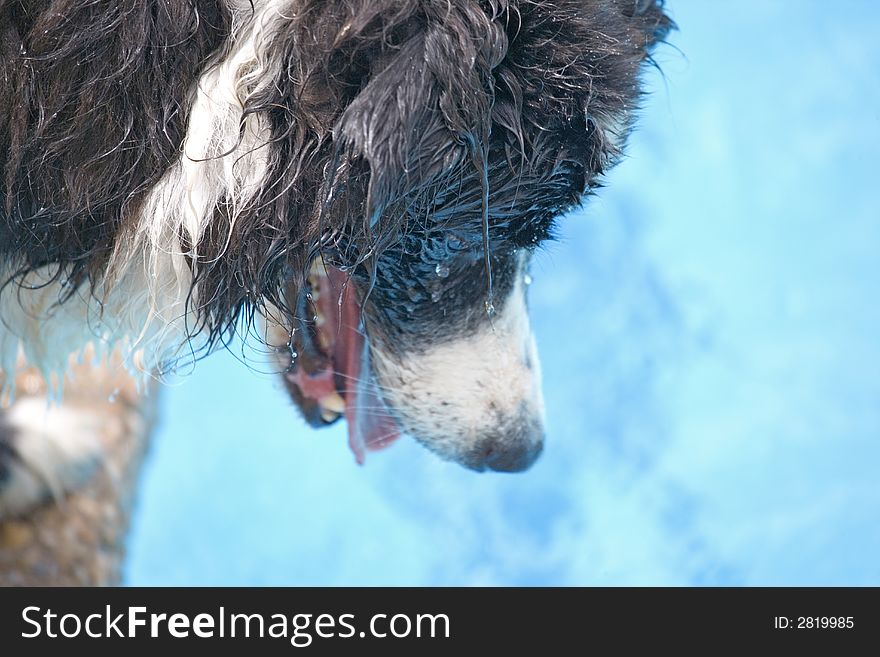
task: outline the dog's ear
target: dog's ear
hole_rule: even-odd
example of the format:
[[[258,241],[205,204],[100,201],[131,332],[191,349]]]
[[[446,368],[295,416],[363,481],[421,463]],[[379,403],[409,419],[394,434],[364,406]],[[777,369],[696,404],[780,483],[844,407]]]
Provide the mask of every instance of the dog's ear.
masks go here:
[[[381,58],[369,81],[342,114],[333,131],[338,156],[345,160],[363,160],[369,168],[369,184],[364,208],[367,231],[376,224],[390,206],[404,198],[412,199],[433,185],[447,173],[470,160],[477,166],[485,166],[491,129],[495,87],[493,70],[507,54],[508,41],[503,22],[483,9],[480,2],[426,3],[423,14],[410,35],[390,57]],[[389,226],[383,226],[382,233],[387,234]]]
[[[460,179],[462,172],[488,166],[489,148],[500,149],[509,162],[518,153],[523,157],[518,166],[539,167],[535,158],[548,157],[543,166],[557,168],[561,148],[582,167],[580,192],[617,157],[631,122],[631,110],[637,106],[640,68],[655,43],[663,38],[672,26],[659,0],[557,0],[545,3],[486,2],[424,3],[410,22],[400,45],[376,58],[369,79],[336,122],[332,133],[339,163],[333,173],[355,171],[360,162],[369,180],[364,212],[363,234],[374,232],[390,239],[398,212],[388,208],[411,213],[421,196],[434,199],[444,179]],[[382,230],[372,229],[382,219]]]

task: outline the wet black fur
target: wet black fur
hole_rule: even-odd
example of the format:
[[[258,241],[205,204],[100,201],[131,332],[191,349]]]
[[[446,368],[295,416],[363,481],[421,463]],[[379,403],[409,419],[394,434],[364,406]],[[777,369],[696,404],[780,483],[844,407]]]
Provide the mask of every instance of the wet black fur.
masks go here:
[[[485,311],[490,270],[499,298],[512,283],[514,249],[532,249],[551,233],[554,218],[579,204],[619,154],[606,127],[617,124],[626,129],[640,96],[638,76],[652,46],[672,28],[659,0],[302,0],[293,2],[280,36],[267,47],[270,74],[251,94],[245,112],[263,115],[271,127],[270,172],[259,195],[238,221],[229,242],[227,206],[221,202],[191,264],[200,293],[194,307],[199,329],[220,340],[268,300],[285,308],[316,254],[351,271],[369,294],[368,314],[387,333],[420,334],[455,311],[465,325]],[[221,0],[0,0],[0,269],[7,277],[52,263],[72,288],[97,281],[115,242],[126,238],[142,197],[180,153],[193,87],[200,73],[229,46],[230,15]],[[435,274],[441,261],[451,268],[447,278]]]
[[[193,82],[209,56],[221,46],[228,34],[228,13],[220,0],[161,2],[153,0],[0,0],[0,218],[0,253],[15,273],[49,264],[61,264],[60,273],[74,286],[101,275],[102,268],[144,193],[155,183],[179,153],[184,134]]]

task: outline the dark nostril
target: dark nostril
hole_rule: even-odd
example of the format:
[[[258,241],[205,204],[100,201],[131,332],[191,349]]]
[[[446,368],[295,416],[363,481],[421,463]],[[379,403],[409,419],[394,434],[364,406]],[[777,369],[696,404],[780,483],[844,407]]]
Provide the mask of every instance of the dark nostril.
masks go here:
[[[543,448],[543,440],[523,440],[498,448],[489,448],[486,452],[485,466],[492,470],[502,472],[520,472],[529,468],[537,459]]]

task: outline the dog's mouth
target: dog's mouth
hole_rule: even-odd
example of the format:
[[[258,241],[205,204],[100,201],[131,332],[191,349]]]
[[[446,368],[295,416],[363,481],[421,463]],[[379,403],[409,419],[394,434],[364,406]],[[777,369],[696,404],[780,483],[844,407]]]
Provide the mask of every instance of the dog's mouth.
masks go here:
[[[305,288],[298,296],[296,314],[302,321],[293,333],[290,343],[290,363],[284,378],[288,390],[307,421],[314,427],[329,426],[344,416],[348,426],[349,444],[359,464],[363,463],[366,451],[382,449],[399,437],[400,429],[389,411],[373,378],[369,364],[369,349],[361,321],[361,310],[354,284],[344,272],[332,267],[326,267],[316,258],[311,268]]]

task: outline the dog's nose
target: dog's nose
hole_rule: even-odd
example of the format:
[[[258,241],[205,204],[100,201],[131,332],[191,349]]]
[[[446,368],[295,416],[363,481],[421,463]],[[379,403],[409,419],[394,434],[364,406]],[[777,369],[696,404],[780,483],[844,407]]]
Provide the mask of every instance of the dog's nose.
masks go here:
[[[516,423],[485,438],[478,453],[477,461],[474,465],[475,469],[482,470],[487,468],[498,472],[518,472],[528,469],[537,459],[543,450],[544,434],[542,423],[538,419],[530,418]]]
[[[490,454],[484,463],[491,470],[502,472],[519,472],[528,469],[537,459],[543,448],[543,442],[519,443],[512,447],[506,446]]]

